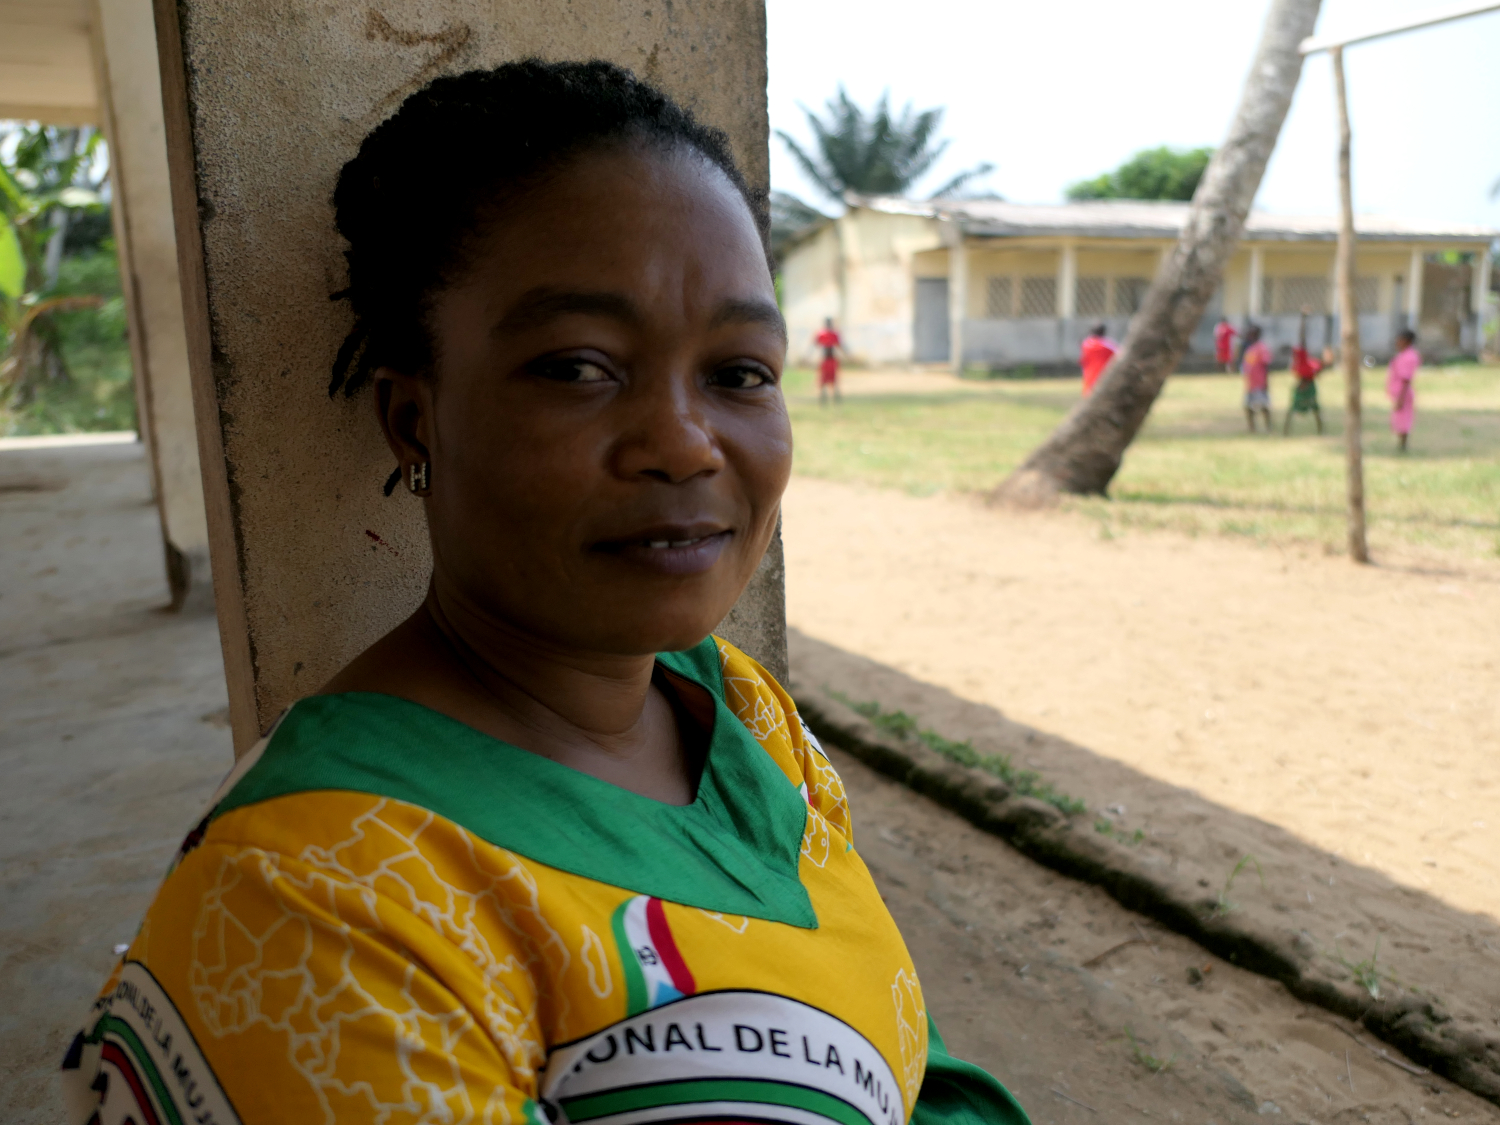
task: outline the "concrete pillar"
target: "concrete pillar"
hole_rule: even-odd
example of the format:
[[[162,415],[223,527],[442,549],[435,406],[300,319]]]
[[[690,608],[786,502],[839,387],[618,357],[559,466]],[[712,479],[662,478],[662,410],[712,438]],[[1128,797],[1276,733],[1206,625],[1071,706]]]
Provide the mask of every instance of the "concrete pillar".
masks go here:
[[[1491,274],[1490,247],[1486,245],[1475,252],[1475,260],[1471,277],[1472,287],[1471,298],[1475,319],[1475,351],[1482,354],[1485,350],[1486,331],[1489,309],[1489,297]]]
[[[950,220],[945,226],[949,244],[949,281],[948,292],[949,308],[950,362],[954,372],[962,374],[964,359],[964,325],[968,310],[968,280],[969,268],[963,231],[958,222]]]
[[[1076,314],[1077,270],[1077,257],[1076,246],[1069,241],[1062,245],[1058,259],[1056,290],[1056,314],[1060,320],[1071,320]]]
[[[215,586],[237,752],[243,752],[287,704],[315,690],[347,660],[412,611],[423,595],[431,557],[419,504],[401,489],[389,500],[380,491],[392,465],[368,400],[328,400],[330,365],[352,321],[346,306],[328,300],[347,276],[329,199],[338,171],[370,129],[431,78],[528,56],[611,59],[656,82],[728,134],[752,187],[768,186],[765,20],[762,0],[673,5],[653,0],[519,0],[499,6],[468,0],[418,0],[377,10],[333,0],[154,0],[191,375],[197,408]],[[786,669],[781,551],[778,539],[723,630],[780,676]]]
[[[1254,246],[1250,248],[1249,273],[1248,316],[1253,319],[1263,315],[1262,302],[1263,276],[1264,265],[1262,248]]]
[[[1425,256],[1421,248],[1411,250],[1405,295],[1406,301],[1405,315],[1407,327],[1415,333],[1419,328],[1422,305],[1425,264]]]
[[[168,580],[174,608],[209,608],[212,603],[208,535],[194,417],[168,170],[155,25],[149,6],[127,0],[91,0],[91,23],[102,124],[110,147],[114,222],[135,374],[138,423],[149,453],[162,528]]]

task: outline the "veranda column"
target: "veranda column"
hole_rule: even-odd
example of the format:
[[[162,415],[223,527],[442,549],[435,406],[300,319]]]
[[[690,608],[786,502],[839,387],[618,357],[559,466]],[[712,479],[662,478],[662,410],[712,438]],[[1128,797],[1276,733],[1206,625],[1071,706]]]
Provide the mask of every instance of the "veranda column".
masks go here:
[[[1253,319],[1263,316],[1262,301],[1264,262],[1263,251],[1260,247],[1252,247],[1250,251],[1249,272],[1248,316]]]
[[[951,221],[943,225],[949,248],[949,284],[948,288],[950,361],[953,371],[962,374],[964,361],[964,322],[967,316],[968,298],[968,263],[963,230],[959,223]]]
[[[167,575],[174,607],[208,608],[212,603],[208,533],[192,398],[166,150],[155,25],[150,7],[130,0],[93,0],[90,13],[103,128],[110,146],[113,214],[136,382],[138,423],[149,453],[162,528]]]
[[[765,21],[761,0],[710,0],[686,5],[647,0],[417,0],[373,7],[330,0],[155,0],[189,360],[199,426],[213,567],[237,753],[243,753],[289,702],[318,688],[342,663],[412,611],[422,597],[431,559],[419,504],[401,489],[388,500],[380,492],[391,465],[368,400],[328,400],[330,365],[352,321],[347,306],[328,297],[345,286],[344,248],[334,231],[330,197],[338,171],[370,129],[431,78],[524,57],[610,59],[659,84],[729,135],[751,185],[764,190],[768,180]],[[779,675],[786,670],[781,554],[778,539],[723,630]]]
[[[1475,351],[1482,354],[1485,350],[1485,334],[1489,308],[1489,296],[1491,277],[1491,261],[1487,245],[1476,251],[1474,264],[1471,277],[1472,288],[1471,299],[1475,317]]]
[[[1414,248],[1410,253],[1406,291],[1406,306],[1405,313],[1407,327],[1415,334],[1419,329],[1422,306],[1425,265],[1425,256],[1421,248]]]
[[[1056,292],[1056,317],[1065,321],[1073,318],[1076,314],[1077,268],[1076,246],[1072,243],[1064,243],[1060,250],[1057,269]]]

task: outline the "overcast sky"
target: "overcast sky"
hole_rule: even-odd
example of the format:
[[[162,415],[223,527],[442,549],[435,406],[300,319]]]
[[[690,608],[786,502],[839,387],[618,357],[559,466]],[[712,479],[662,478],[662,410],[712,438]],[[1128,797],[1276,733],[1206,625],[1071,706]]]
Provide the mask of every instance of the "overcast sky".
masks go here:
[[[1269,0],[768,0],[771,125],[805,142],[811,138],[798,103],[820,110],[841,81],[857,101],[868,107],[888,88],[895,103],[947,108],[941,131],[954,143],[921,185],[930,191],[952,174],[983,160],[998,165],[987,184],[1017,202],[1058,202],[1067,184],[1114,167],[1143,147],[1216,145],[1228,128]],[[1500,11],[1349,48],[1345,56],[1354,136],[1355,210],[1410,219],[1500,225],[1500,205],[1488,195],[1500,172]],[[1320,55],[1309,62],[1256,204],[1279,213],[1330,214],[1336,212],[1336,124],[1330,63]],[[1318,34],[1351,32],[1450,6],[1453,0],[1325,0]],[[772,135],[772,185],[830,208]]]

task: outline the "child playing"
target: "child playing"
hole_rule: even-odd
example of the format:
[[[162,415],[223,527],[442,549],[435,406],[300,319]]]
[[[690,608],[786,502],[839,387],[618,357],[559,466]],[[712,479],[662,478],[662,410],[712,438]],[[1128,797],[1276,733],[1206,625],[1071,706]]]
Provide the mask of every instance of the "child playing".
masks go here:
[[[1390,425],[1393,433],[1397,435],[1399,452],[1406,453],[1408,446],[1408,439],[1414,420],[1414,377],[1421,363],[1421,357],[1415,346],[1415,333],[1408,328],[1399,333],[1396,339],[1398,349],[1388,368],[1387,392],[1392,402]]]
[[[1221,316],[1214,330],[1216,357],[1217,362],[1221,365],[1226,373],[1233,372],[1233,362],[1234,340],[1240,334],[1229,321],[1227,317]]]
[[[1106,327],[1102,322],[1092,327],[1088,336],[1082,341],[1080,351],[1080,364],[1082,371],[1082,395],[1088,397],[1107,366],[1118,351],[1118,345],[1106,336]]]
[[[839,360],[836,353],[843,350],[840,336],[835,329],[833,319],[826,317],[824,329],[815,337],[815,344],[823,350],[823,358],[820,365],[818,385],[820,405],[826,405],[828,392],[831,387],[834,402],[842,401],[838,385]]]
[[[1262,331],[1258,325],[1251,325],[1245,332],[1246,346],[1241,358],[1241,365],[1246,387],[1244,405],[1250,432],[1256,432],[1255,417],[1257,412],[1263,415],[1267,433],[1272,433],[1272,422],[1268,389],[1269,381],[1269,368],[1272,361],[1272,354],[1269,348],[1261,339]]]
[[[1288,410],[1284,426],[1284,435],[1289,435],[1293,414],[1311,412],[1316,422],[1317,433],[1321,435],[1324,430],[1318,401],[1316,379],[1331,358],[1331,349],[1325,349],[1325,358],[1321,360],[1311,358],[1307,351],[1307,320],[1310,310],[1304,305],[1300,319],[1298,344],[1292,349],[1291,370],[1296,378],[1291,404]]]

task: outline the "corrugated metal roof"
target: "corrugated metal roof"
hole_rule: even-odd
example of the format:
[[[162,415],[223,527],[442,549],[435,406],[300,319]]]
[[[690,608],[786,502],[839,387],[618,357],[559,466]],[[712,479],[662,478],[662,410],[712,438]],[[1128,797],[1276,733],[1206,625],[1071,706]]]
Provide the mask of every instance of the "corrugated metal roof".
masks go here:
[[[850,199],[851,205],[894,214],[918,215],[957,221],[968,235],[983,237],[1010,237],[1075,235],[1108,238],[1176,238],[1185,224],[1190,203],[1122,200],[1097,201],[1044,205],[1019,204],[998,200],[953,200],[915,201],[889,197]],[[1361,240],[1458,242],[1487,241],[1500,237],[1500,229],[1458,224],[1426,224],[1379,216],[1358,215],[1354,224]],[[1338,219],[1331,216],[1290,216],[1251,211],[1243,238],[1249,241],[1329,241],[1337,238]]]

